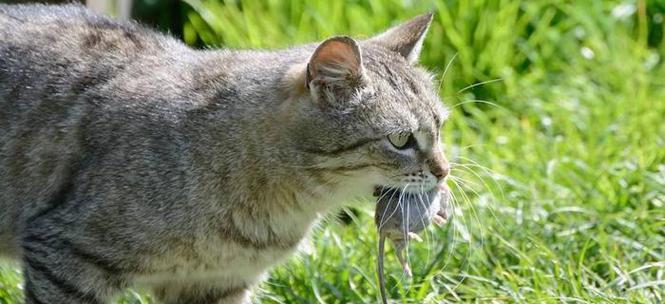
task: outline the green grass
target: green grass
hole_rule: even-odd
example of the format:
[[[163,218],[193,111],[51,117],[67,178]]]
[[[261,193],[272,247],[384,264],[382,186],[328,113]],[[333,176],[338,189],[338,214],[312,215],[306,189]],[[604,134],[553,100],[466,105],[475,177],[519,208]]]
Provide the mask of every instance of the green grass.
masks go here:
[[[440,95],[453,112],[444,130],[448,156],[455,164],[450,184],[455,190],[457,213],[448,227],[430,229],[425,243],[412,245],[410,253],[414,275],[412,281],[402,277],[392,253],[388,258],[389,294],[402,303],[474,302],[510,303],[519,302],[663,303],[665,297],[665,63],[664,21],[665,1],[565,1],[465,0],[415,1],[391,0],[335,1],[244,1],[240,4],[189,0],[191,7],[183,33],[187,43],[238,48],[281,47],[343,33],[364,37],[424,11],[436,11],[435,20],[425,44],[422,62],[442,80]],[[329,222],[316,231],[311,250],[275,269],[261,288],[257,303],[369,303],[377,301],[375,265],[376,236],[369,202],[349,226]],[[16,303],[19,296],[17,272],[9,268],[0,269],[0,303]],[[123,303],[151,303],[148,299],[129,293]]]

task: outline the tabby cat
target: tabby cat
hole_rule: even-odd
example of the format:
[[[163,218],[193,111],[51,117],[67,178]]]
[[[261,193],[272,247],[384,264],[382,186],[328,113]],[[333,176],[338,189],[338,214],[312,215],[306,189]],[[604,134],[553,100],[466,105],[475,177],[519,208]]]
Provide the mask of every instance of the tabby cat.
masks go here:
[[[0,255],[22,261],[27,304],[69,303],[107,303],[123,289],[134,285],[151,289],[160,303],[250,303],[249,293],[271,267],[290,256],[320,218],[351,199],[370,195],[376,186],[389,186],[411,191],[427,191],[442,183],[449,170],[442,152],[439,130],[447,114],[437,95],[430,75],[416,63],[432,14],[422,15],[372,38],[360,41],[344,36],[282,50],[193,50],[172,38],[133,23],[119,22],[93,13],[78,5],[52,6],[37,5],[19,6],[0,5]]]

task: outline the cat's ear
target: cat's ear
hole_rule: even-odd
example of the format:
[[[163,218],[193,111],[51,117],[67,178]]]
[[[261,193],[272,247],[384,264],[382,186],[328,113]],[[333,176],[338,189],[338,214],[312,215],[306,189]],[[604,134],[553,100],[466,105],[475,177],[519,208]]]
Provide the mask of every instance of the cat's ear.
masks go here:
[[[323,99],[329,103],[335,103],[343,100],[347,100],[365,83],[361,51],[357,42],[350,37],[342,36],[328,38],[318,46],[311,57],[307,65],[306,84],[315,99]]]
[[[422,48],[423,42],[433,17],[433,13],[430,12],[416,17],[408,21],[394,27],[381,34],[370,39],[370,41],[383,46],[402,55],[409,63],[413,63],[417,62],[419,56]]]

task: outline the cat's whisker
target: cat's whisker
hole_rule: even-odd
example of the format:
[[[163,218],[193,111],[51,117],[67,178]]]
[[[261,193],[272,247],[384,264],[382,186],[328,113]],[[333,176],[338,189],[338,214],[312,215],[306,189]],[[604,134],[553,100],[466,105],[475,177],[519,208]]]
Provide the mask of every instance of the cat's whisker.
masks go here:
[[[486,183],[484,178],[478,173],[473,168],[478,168],[488,175],[496,187],[500,190],[502,199],[505,197],[503,190],[501,186],[494,177],[494,175],[499,175],[490,169],[474,162],[469,164],[453,163],[455,167],[461,167],[467,170],[463,172],[469,172],[478,178],[482,182],[484,187],[493,195],[494,195],[492,188]]]
[[[433,245],[432,245],[434,237],[433,236],[433,232],[429,229],[425,229],[425,235],[427,243],[427,258],[428,262],[432,257],[431,255],[432,253],[432,249]],[[427,209],[427,204],[422,200],[422,196],[421,195],[420,203],[423,207],[423,208]],[[440,209],[441,202],[439,201],[438,203]],[[425,224],[429,225],[432,223],[427,223]],[[436,228],[440,228],[437,225]],[[437,195],[441,195],[439,194],[434,194]],[[430,194],[425,194],[428,195]],[[444,198],[439,198],[442,199]]]
[[[408,182],[400,192],[400,195],[398,199],[398,206],[400,206],[400,207],[402,218],[404,218],[404,214],[405,216],[403,201],[406,189],[408,188],[410,184]],[[406,229],[402,229],[402,231],[404,235],[403,236],[405,240],[407,248],[409,243],[408,237]],[[406,218],[406,227],[408,227],[408,218]]]
[[[464,166],[468,168],[469,167],[479,168],[480,169],[493,179],[495,175],[501,175],[491,169],[476,162],[463,156],[458,156],[458,158],[465,160],[470,162],[471,163],[467,163],[461,164],[463,163],[458,163],[458,165]]]
[[[457,199],[454,193],[451,188],[449,201],[450,205],[450,211],[449,220],[450,226],[452,230],[453,235],[452,240],[452,244],[449,248],[444,264],[441,268],[445,269],[449,263],[452,257],[452,255],[455,250],[455,248],[459,234],[459,232],[456,226],[451,224],[454,219],[455,221],[454,214],[458,204]]]
[[[457,91],[457,94],[463,93],[463,92],[473,88],[478,87],[483,85],[492,83],[497,82],[504,81],[504,79],[502,78],[496,78],[498,79],[494,79],[486,81],[475,83],[467,86]]]
[[[484,187],[494,196],[493,188],[488,185],[483,176],[477,172],[474,168],[478,168],[490,177],[493,183],[498,187],[501,192],[502,197],[503,195],[503,191],[501,187],[493,176],[496,175],[492,170],[473,161],[464,157],[459,157],[474,162],[470,164],[457,164],[455,165],[466,169],[462,171],[469,172],[480,180]],[[460,184],[464,185],[469,183],[476,184],[469,181],[465,181],[461,176],[451,176],[451,180],[457,184],[458,189]],[[480,246],[483,246],[485,241],[484,230],[484,226],[480,225],[477,225],[480,233]],[[470,205],[476,222],[481,223],[478,217],[478,213],[473,205]],[[472,187],[463,187],[472,193],[477,197],[481,195]],[[487,206],[489,211],[494,218],[497,219],[493,206],[491,204]],[[466,197],[466,194],[462,192],[462,195]],[[501,225],[501,221],[496,221]]]
[[[480,235],[479,234],[480,240],[481,247],[485,243],[485,239],[484,230],[482,229],[482,225],[477,211],[473,204],[471,202],[470,198],[466,195],[465,191],[461,188],[458,182],[458,179],[452,178],[451,180],[456,186],[459,191],[460,189],[460,193],[468,204],[469,207],[472,213],[472,217],[476,222],[479,229]],[[470,231],[467,231],[469,237],[473,237]]]
[[[450,180],[451,180],[456,186],[460,191],[460,193],[467,204],[471,210],[479,226],[481,225],[481,223],[475,208],[473,205],[471,200],[466,193],[463,187],[461,187],[459,183],[458,184],[459,178],[452,178],[452,176]]]
[[[460,155],[458,155],[457,158],[467,161],[471,162],[469,163],[454,163],[460,165],[474,166],[482,169],[488,172],[488,173],[497,174],[493,170],[487,167],[480,164],[473,160]]]
[[[386,217],[386,214],[388,210],[388,208],[386,208],[380,218],[380,222],[378,226],[378,230],[381,231],[388,220],[390,218],[394,215],[397,210],[398,206],[398,204],[396,204],[393,210],[390,214],[390,215]],[[388,201],[392,201],[393,198],[396,193],[397,195],[397,191],[390,191],[391,195]]]
[[[424,229],[427,252],[427,256],[426,259],[428,263],[431,258],[431,234],[429,230],[430,229]],[[427,207],[427,205],[423,200],[423,196],[425,195],[429,195],[424,192],[424,189],[422,183],[421,186],[421,192],[419,196],[417,201],[420,206],[421,207],[427,212],[429,211]],[[425,223],[425,219],[421,217],[420,219],[423,226],[423,227],[427,227],[431,224],[429,223]]]
[[[437,89],[437,96],[440,91],[444,83],[445,79],[450,67],[451,67],[453,62],[454,62],[458,55],[457,51],[451,58],[446,65],[446,66],[440,80],[439,81],[439,85]]]
[[[459,175],[451,175],[450,178],[452,179],[463,180],[465,181],[465,185],[476,187],[480,187],[480,184],[470,180],[465,180]],[[464,170],[458,169],[454,169],[450,171],[453,172],[457,171],[463,173],[467,173],[469,172]]]
[[[497,108],[507,110],[505,107],[493,102],[484,100],[476,99],[467,99],[455,104],[451,105],[450,109],[454,109],[465,104],[477,103],[482,104],[487,104]]]
[[[404,192],[404,190],[409,186],[408,182],[404,187],[403,189],[396,189],[395,191],[391,191],[392,193],[391,197],[389,199],[391,202],[395,194],[397,194],[398,203],[394,205],[396,206],[395,207],[391,213],[391,214],[386,217],[385,212],[387,212],[387,208],[385,211],[381,218],[381,222],[379,226],[378,225],[379,230],[381,230],[386,222],[394,216],[399,208],[401,213],[402,217],[404,213],[401,203],[402,196]]]
[[[484,178],[472,168],[478,168],[483,171],[489,176],[493,183],[499,190],[501,199],[505,199],[505,194],[502,187],[493,176],[498,174],[485,166],[483,166],[472,160],[462,156],[459,158],[472,162],[471,164],[458,164],[466,169],[478,178],[483,184],[486,190],[494,197],[496,196],[494,190],[486,183]],[[494,209],[491,204],[487,207],[493,217],[497,220],[498,225],[503,226],[503,222],[499,221]]]
[[[401,229],[403,234],[404,246],[401,250],[403,250],[403,258],[407,266],[411,265],[409,257],[409,250],[410,238],[408,229],[409,225],[410,209],[410,204],[405,202],[406,196],[410,196],[414,194],[405,192],[410,185],[408,182],[404,187],[400,193],[400,196],[398,200],[398,205],[400,206],[402,213],[402,219],[404,219],[404,229]],[[406,274],[403,270],[400,277],[400,282],[403,282],[406,278]],[[399,250],[396,247],[395,250]],[[397,286],[392,287],[396,288]]]
[[[428,229],[424,229],[427,252],[426,262],[431,260],[432,240],[432,232]],[[431,194],[424,190],[424,184],[420,184],[420,192],[417,198],[417,202],[424,212],[429,212],[427,205],[423,200],[424,196]],[[420,224],[424,227],[430,228],[430,223],[426,223],[424,218],[420,217]]]

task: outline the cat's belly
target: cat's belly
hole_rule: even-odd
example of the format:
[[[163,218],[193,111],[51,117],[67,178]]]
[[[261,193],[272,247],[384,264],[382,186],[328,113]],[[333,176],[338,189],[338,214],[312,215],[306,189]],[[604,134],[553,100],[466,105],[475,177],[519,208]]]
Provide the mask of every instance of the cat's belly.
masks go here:
[[[150,262],[152,271],[148,273],[138,274],[133,277],[133,281],[138,285],[151,286],[167,283],[175,283],[179,282],[190,283],[195,281],[202,282],[208,282],[212,284],[255,284],[272,267],[291,256],[295,251],[297,247],[289,248],[249,248],[230,243],[218,248],[210,248],[213,246],[203,246],[203,251],[197,250],[195,254],[181,255],[169,255]]]
[[[256,282],[272,267],[290,257],[308,236],[311,227],[318,218],[318,213],[314,212],[289,213],[288,215],[282,215],[273,210],[269,227],[259,221],[243,222],[238,220],[236,226],[227,229],[217,228],[211,230],[216,231],[225,231],[221,233],[210,233],[209,223],[214,221],[201,221],[201,227],[193,230],[198,232],[190,234],[191,238],[184,237],[168,240],[169,245],[163,244],[159,251],[164,253],[157,257],[151,256],[147,262],[149,272],[136,275],[134,278],[136,283],[150,285],[165,282],[217,281],[222,282],[228,281],[252,284]]]

